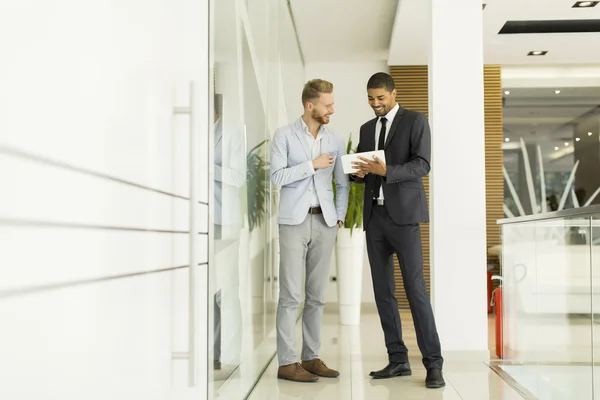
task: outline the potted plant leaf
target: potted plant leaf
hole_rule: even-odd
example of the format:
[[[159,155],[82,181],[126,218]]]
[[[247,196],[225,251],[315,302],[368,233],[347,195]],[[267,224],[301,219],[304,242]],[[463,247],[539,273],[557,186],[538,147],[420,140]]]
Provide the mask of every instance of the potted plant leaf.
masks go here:
[[[252,232],[254,228],[260,226],[264,221],[267,214],[267,208],[269,191],[268,173],[269,165],[265,160],[261,150],[268,140],[264,140],[249,151],[247,155],[247,185],[248,219],[249,231]]]

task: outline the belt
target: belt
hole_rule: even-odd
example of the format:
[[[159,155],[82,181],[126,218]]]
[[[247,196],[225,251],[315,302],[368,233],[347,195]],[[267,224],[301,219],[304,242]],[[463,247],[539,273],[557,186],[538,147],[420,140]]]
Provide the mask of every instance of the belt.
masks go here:
[[[308,211],[309,214],[322,214],[322,210],[321,207],[310,207]]]
[[[373,204],[376,205],[382,206],[385,205],[385,200],[383,199],[373,199]]]

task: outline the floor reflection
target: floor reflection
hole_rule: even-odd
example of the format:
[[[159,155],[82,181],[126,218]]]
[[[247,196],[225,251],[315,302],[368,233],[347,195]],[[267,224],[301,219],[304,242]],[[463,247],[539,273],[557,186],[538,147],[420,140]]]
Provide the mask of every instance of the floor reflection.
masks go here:
[[[249,398],[253,400],[298,399],[319,399],[334,400],[375,399],[379,400],[394,399],[463,400],[497,400],[502,399],[511,400],[522,399],[522,396],[505,382],[483,362],[457,362],[447,361],[444,370],[447,386],[439,390],[425,389],[424,382],[426,372],[421,362],[414,331],[411,327],[411,315],[402,314],[405,328],[405,339],[411,355],[412,376],[395,378],[388,380],[371,380],[368,375],[371,370],[382,368],[387,362],[386,351],[378,318],[376,312],[363,313],[361,325],[356,327],[341,326],[336,311],[327,308],[324,317],[322,334],[323,344],[320,356],[328,365],[339,370],[341,374],[338,379],[322,379],[312,384],[303,384],[276,379],[277,366],[275,361],[271,363],[255,389]]]

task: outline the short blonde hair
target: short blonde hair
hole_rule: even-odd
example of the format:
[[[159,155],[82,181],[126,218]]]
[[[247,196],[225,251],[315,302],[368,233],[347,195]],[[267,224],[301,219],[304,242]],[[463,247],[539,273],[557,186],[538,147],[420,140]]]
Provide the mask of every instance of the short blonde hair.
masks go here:
[[[306,102],[311,102],[319,98],[321,94],[326,93],[332,93],[334,87],[332,83],[325,80],[319,79],[314,79],[307,82],[304,86],[302,93],[302,99],[303,107],[306,107]]]

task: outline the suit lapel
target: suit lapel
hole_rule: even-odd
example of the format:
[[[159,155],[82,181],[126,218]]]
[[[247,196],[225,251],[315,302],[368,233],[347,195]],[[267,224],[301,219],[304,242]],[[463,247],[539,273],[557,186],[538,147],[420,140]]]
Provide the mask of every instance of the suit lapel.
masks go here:
[[[305,137],[306,133],[304,132],[302,120],[298,119],[296,126],[295,133],[303,148],[308,161],[312,159],[310,152],[309,146]]]
[[[397,112],[388,134],[386,138],[384,149],[386,149],[391,141],[399,125],[404,113],[404,108],[400,106]]]
[[[373,151],[376,150],[376,145],[375,141],[376,135],[376,129],[378,118],[372,119],[374,120],[369,121],[369,125],[367,129],[368,135],[369,135],[364,147],[362,147],[361,151],[365,152],[369,151]]]

